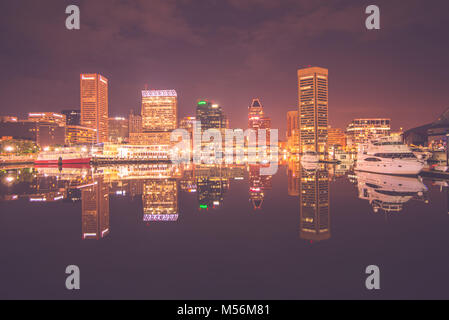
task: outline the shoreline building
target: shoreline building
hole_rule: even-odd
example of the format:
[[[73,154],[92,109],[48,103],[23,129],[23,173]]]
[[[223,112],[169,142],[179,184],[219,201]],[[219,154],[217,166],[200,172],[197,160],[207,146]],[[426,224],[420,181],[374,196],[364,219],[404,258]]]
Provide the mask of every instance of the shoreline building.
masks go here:
[[[142,97],[141,115],[142,121],[142,132],[138,133],[130,133],[130,144],[163,145],[171,145],[170,136],[172,131],[177,128],[177,121],[178,107],[177,94],[175,90],[142,90]]]
[[[65,141],[67,146],[80,145],[91,145],[96,143],[96,130],[94,129],[77,125],[67,125],[66,128]]]
[[[290,153],[298,153],[300,152],[299,135],[299,118],[298,111],[288,111],[287,114],[287,131],[286,135],[287,141],[287,148]]]
[[[382,136],[386,136],[390,135],[391,131],[391,119],[387,118],[364,118],[362,119],[355,119],[348,125],[346,130],[347,144],[351,150],[356,151],[359,145],[366,143],[370,140],[377,137]]]
[[[306,67],[298,70],[297,74],[298,78],[298,104],[300,139],[299,145],[301,154],[307,151],[313,151],[322,154],[327,154],[328,122],[328,70],[320,67]]]
[[[329,152],[333,149],[338,150],[336,149],[345,150],[346,148],[346,136],[344,131],[340,128],[332,128],[330,125],[328,128],[328,152]]]
[[[433,149],[443,148],[447,144],[447,140],[446,135],[449,134],[449,108],[444,113],[439,116],[437,120],[431,123],[407,130],[403,134],[404,141],[408,144],[412,144],[417,146],[421,146],[430,147]]]
[[[81,111],[81,126],[91,128],[96,130],[96,143],[103,143],[108,141],[108,79],[99,74],[80,74],[80,89]]]

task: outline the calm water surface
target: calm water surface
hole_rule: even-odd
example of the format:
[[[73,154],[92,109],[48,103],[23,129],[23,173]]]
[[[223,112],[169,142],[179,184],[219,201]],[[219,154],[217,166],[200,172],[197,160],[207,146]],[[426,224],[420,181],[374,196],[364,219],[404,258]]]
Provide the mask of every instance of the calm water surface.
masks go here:
[[[260,176],[258,166],[210,167],[206,166],[178,167],[168,164],[149,164],[134,166],[83,168],[5,168],[0,173],[0,298],[126,298],[153,299],[222,299],[411,298],[449,298],[449,263],[448,250],[449,238],[448,189],[445,181],[416,178],[409,178],[354,172],[346,165],[312,167],[304,168],[298,162],[290,161],[281,166],[275,176]],[[371,264],[379,265],[381,272],[381,290],[374,292],[365,289],[365,267]],[[68,291],[65,287],[65,267],[73,263],[81,269],[81,291]]]

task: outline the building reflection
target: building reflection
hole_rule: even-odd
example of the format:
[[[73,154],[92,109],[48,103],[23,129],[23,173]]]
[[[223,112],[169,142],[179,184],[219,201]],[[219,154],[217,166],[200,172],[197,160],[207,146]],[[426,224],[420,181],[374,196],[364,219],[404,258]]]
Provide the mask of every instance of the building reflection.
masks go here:
[[[218,208],[223,203],[224,195],[228,190],[230,181],[227,175],[227,167],[220,165],[213,166],[203,165],[197,165],[195,168],[195,172],[197,193],[198,205],[200,210],[206,210]]]
[[[95,178],[92,184],[81,188],[82,226],[82,239],[99,239],[104,237],[109,234],[109,216],[110,212],[109,205],[109,186],[103,181],[103,177],[100,176]]]
[[[261,165],[248,165],[249,177],[249,199],[252,204],[254,210],[261,209],[265,195],[265,190],[271,190],[272,186],[272,175],[261,175]]]
[[[143,181],[143,192],[142,196],[143,210],[143,219],[145,222],[154,221],[176,221],[178,218],[178,188],[177,181],[172,179],[152,179]]]
[[[374,212],[399,212],[403,210],[404,204],[411,200],[418,200],[427,202],[427,188],[422,182],[421,178],[386,175],[364,172],[356,172],[359,197],[361,199],[368,200],[373,209]]]
[[[300,194],[300,169],[301,171],[300,161],[296,158],[291,158],[288,162],[287,167],[288,189],[288,194],[291,196],[299,196]]]
[[[317,165],[319,166],[305,168],[301,166],[300,175],[300,238],[311,241],[320,241],[329,239],[331,236],[330,228],[329,183],[329,174],[327,168]]]

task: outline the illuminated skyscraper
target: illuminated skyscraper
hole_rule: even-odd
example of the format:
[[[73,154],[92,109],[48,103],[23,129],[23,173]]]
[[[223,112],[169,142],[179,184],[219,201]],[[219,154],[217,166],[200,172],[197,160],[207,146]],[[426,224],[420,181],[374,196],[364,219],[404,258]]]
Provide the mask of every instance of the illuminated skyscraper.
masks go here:
[[[309,67],[298,70],[298,104],[300,135],[300,152],[303,153],[306,151],[315,151],[321,154],[325,154],[327,150],[328,107],[328,69],[317,67]]]
[[[171,131],[177,128],[177,94],[175,90],[144,90],[142,93],[142,128],[143,132],[166,131]]]
[[[228,127],[228,122],[226,117],[223,112],[222,108],[217,104],[215,104],[207,100],[201,100],[197,102],[196,113],[196,120],[201,122],[201,127],[202,131],[210,129],[216,129],[223,130]]]
[[[85,127],[92,128],[97,131],[97,143],[108,142],[108,79],[101,75],[97,74],[80,74],[80,80],[81,112],[81,125]]]
[[[254,98],[251,104],[248,109],[248,128],[256,130],[261,129],[267,129],[267,140],[265,141],[269,141],[269,130],[271,126],[271,119],[267,117],[266,117],[264,112],[263,107],[259,98]]]

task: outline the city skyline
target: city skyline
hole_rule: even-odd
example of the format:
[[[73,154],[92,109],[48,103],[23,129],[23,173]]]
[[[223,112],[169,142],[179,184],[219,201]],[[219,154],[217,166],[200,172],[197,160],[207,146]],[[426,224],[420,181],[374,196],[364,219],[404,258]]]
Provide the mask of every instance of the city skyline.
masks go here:
[[[74,76],[87,71],[99,72],[110,79],[110,114],[126,116],[128,109],[138,110],[140,104],[138,92],[148,83],[150,88],[175,88],[179,94],[179,117],[188,116],[198,97],[208,96],[224,107],[233,127],[243,127],[244,121],[240,117],[240,110],[246,108],[248,99],[260,97],[267,110],[283,110],[282,114],[272,114],[273,126],[285,132],[284,114],[296,106],[295,73],[300,66],[317,65],[325,67],[331,71],[329,120],[332,127],[343,127],[354,118],[371,117],[391,117],[394,128],[411,128],[430,121],[448,107],[448,93],[443,84],[447,83],[448,45],[441,33],[446,3],[429,7],[422,1],[412,1],[400,8],[386,1],[378,1],[382,9],[382,29],[374,32],[367,31],[363,26],[364,8],[355,1],[332,4],[320,1],[312,5],[302,1],[288,2],[289,6],[275,3],[244,1],[239,5],[234,1],[203,5],[177,5],[172,2],[155,1],[151,5],[142,3],[141,14],[129,4],[114,2],[114,6],[124,9],[106,13],[101,11],[102,1],[93,2],[79,1],[82,12],[82,28],[73,33],[63,28],[65,3],[55,1],[53,6],[45,9],[30,1],[18,1],[13,3],[1,3],[6,17],[1,23],[16,26],[3,41],[5,49],[2,53],[2,61],[8,61],[1,76],[3,103],[11,108],[2,108],[3,116],[15,109],[20,116],[38,110],[58,111],[76,105],[78,100]],[[207,11],[223,13],[213,30],[217,35],[213,37],[201,27],[210,24],[210,16],[203,14]],[[239,17],[238,22],[248,33],[239,32],[225,17]],[[326,23],[315,24],[313,17],[331,17]],[[427,110],[419,119],[413,115],[420,111],[424,104]],[[303,18],[296,25],[292,19],[294,13]],[[13,95],[19,88],[29,93],[19,96]],[[20,19],[31,8],[35,15]],[[109,40],[114,36],[121,40],[119,46]],[[162,50],[169,42],[174,50],[167,52]],[[264,22],[267,11],[273,12],[273,16]],[[8,20],[16,13],[18,24]],[[87,45],[92,48],[87,56],[83,50]],[[270,23],[274,28],[268,33]],[[162,16],[152,20],[155,14]],[[421,78],[429,79],[423,84]]]

